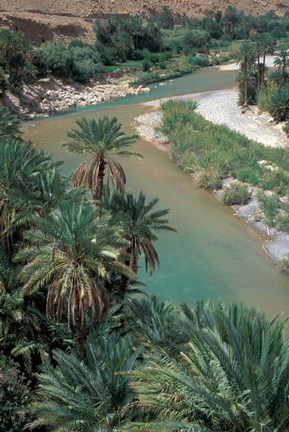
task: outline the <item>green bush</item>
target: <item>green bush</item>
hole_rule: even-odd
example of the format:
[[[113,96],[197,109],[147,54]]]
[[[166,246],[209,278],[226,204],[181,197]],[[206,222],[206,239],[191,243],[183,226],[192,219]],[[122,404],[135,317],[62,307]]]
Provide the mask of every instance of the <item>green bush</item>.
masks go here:
[[[281,86],[273,90],[270,98],[267,105],[268,112],[273,116],[274,120],[278,122],[286,120],[289,114],[289,85],[285,85],[287,86]]]
[[[23,377],[15,365],[0,354],[0,430],[3,432],[18,432],[23,430],[25,425],[29,419],[28,408],[31,403],[31,394],[28,386],[25,382]]]
[[[248,203],[250,196],[247,186],[244,185],[240,183],[232,183],[230,186],[225,188],[222,200],[225,205],[243,205]]]
[[[152,65],[152,64],[148,58],[145,58],[142,63],[142,68],[144,72],[148,72],[151,69]]]
[[[259,194],[259,199],[261,204],[261,208],[264,213],[265,217],[265,221],[268,225],[273,226],[276,221],[277,216],[278,216],[280,205],[279,197],[275,194],[269,195],[263,194]]]
[[[271,100],[272,94],[274,90],[272,87],[265,87],[258,91],[257,96],[257,101],[256,99],[257,106],[260,111],[264,111],[267,109],[269,101]]]
[[[220,189],[222,185],[221,178],[221,174],[217,167],[212,166],[212,167],[200,170],[197,177],[197,182],[199,186],[208,190],[215,190]]]
[[[210,63],[208,57],[203,55],[200,55],[196,56],[192,56],[194,57],[188,56],[188,61],[193,65],[199,66],[200,67],[204,67],[209,66]]]
[[[278,225],[277,226],[280,230],[285,232],[289,232],[289,214],[285,214],[285,215],[279,217]]]

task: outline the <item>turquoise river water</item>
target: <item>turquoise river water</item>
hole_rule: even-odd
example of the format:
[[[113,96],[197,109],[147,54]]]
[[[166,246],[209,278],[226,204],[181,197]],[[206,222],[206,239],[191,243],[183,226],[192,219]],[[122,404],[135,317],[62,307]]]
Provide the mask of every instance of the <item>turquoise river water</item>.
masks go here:
[[[262,250],[262,238],[244,223],[234,216],[231,209],[218,204],[212,195],[195,187],[190,177],[173,164],[167,153],[161,151],[152,144],[141,140],[135,146],[135,150],[143,152],[145,158],[141,161],[131,159],[122,161],[127,174],[128,188],[135,193],[143,190],[148,198],[160,197],[160,208],[170,208],[169,220],[179,232],[162,234],[156,246],[161,260],[161,267],[150,277],[141,269],[138,277],[147,284],[147,291],[156,294],[161,298],[179,302],[186,301],[191,304],[201,299],[220,299],[225,302],[240,301],[263,310],[271,315],[284,311],[287,316],[289,312],[289,277],[279,272],[273,263]],[[74,126],[75,120],[81,116],[96,117],[104,115],[117,116],[127,132],[134,132],[133,125],[134,118],[152,109],[140,103],[145,101],[170,96],[229,88],[234,86],[235,72],[220,72],[213,68],[206,68],[161,86],[153,86],[150,93],[130,97],[92,107],[72,110],[58,114],[49,118],[30,121],[26,125],[26,137],[32,140],[37,147],[50,151],[57,160],[65,160],[63,171],[69,175],[81,160],[79,156],[66,152],[62,145],[67,139],[67,130]]]

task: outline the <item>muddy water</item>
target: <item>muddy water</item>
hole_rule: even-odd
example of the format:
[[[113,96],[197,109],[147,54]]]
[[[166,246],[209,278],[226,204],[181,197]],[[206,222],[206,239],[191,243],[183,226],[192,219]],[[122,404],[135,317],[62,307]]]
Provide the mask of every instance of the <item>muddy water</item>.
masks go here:
[[[163,233],[157,245],[162,267],[152,276],[147,276],[142,268],[138,276],[147,284],[147,291],[158,295],[163,299],[170,299],[176,302],[186,301],[191,304],[201,299],[221,299],[226,302],[241,301],[259,308],[271,314],[282,311],[289,312],[289,279],[278,271],[272,262],[262,251],[262,239],[242,222],[233,216],[231,209],[218,204],[210,194],[195,187],[189,177],[183,173],[172,163],[167,154],[159,150],[153,145],[140,140],[135,146],[135,150],[140,151],[145,155],[144,160],[121,160],[127,173],[129,188],[135,193],[143,190],[148,198],[160,197],[160,208],[170,208],[170,224],[177,228],[178,233]],[[66,141],[67,130],[73,126],[76,119],[84,115],[90,118],[104,115],[117,116],[123,124],[127,132],[133,132],[133,118],[148,111],[150,108],[140,105],[142,101],[165,96],[233,87],[233,73],[219,73],[211,69],[206,69],[154,89],[151,93],[134,98],[130,98],[96,107],[91,107],[43,120],[38,120],[27,125],[27,137],[33,141],[37,147],[46,149],[53,153],[54,157],[65,161],[64,170],[68,175],[83,158],[66,152],[61,144]]]

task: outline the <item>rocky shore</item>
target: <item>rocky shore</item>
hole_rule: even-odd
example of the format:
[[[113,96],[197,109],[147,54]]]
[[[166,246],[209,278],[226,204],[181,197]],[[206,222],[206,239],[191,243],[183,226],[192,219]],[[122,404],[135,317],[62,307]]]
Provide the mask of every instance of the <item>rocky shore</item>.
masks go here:
[[[190,99],[198,100],[199,104],[197,110],[205,118],[217,124],[224,124],[228,127],[245,135],[250,139],[254,139],[264,145],[276,147],[281,147],[288,146],[288,139],[280,126],[273,123],[270,117],[264,114],[258,115],[254,108],[242,115],[240,108],[237,105],[237,91],[233,90],[209,92],[178,97],[173,99],[191,100]],[[289,258],[289,234],[277,230],[268,226],[262,217],[262,212],[258,198],[258,192],[257,188],[250,188],[251,197],[250,202],[246,205],[232,207],[235,215],[242,219],[260,234],[264,237],[263,248],[266,254],[272,258],[276,263],[281,263]],[[155,110],[135,119],[135,127],[139,135],[144,139],[153,143],[162,150],[169,151],[169,146],[166,137],[156,129],[160,126],[162,116],[161,112]],[[230,178],[223,181],[223,189],[213,192],[216,199],[220,202],[224,187],[225,189],[234,179]],[[162,102],[162,100],[146,102],[145,104],[155,109],[159,107]]]
[[[124,97],[129,94],[138,94],[142,92],[148,92],[150,89],[142,86],[135,88],[130,85],[128,79],[107,78],[101,82],[96,81],[88,85],[83,85],[71,80],[65,81],[51,77],[47,77],[39,80],[32,84],[25,84],[22,90],[16,93],[6,91],[2,98],[2,103],[6,106],[21,119],[32,118],[39,116],[47,116],[57,111],[78,107],[83,107],[89,105],[94,105],[114,99]]]

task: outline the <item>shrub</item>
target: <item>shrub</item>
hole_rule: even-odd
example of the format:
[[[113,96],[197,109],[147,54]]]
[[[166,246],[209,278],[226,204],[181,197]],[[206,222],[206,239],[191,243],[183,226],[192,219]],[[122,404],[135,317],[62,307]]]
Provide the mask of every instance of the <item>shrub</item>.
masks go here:
[[[267,108],[269,113],[273,116],[274,120],[278,122],[286,120],[289,114],[289,86],[287,85],[285,86],[281,86],[273,90],[270,100],[268,101]]]
[[[220,189],[222,185],[220,173],[216,167],[212,167],[210,168],[204,169],[199,172],[197,178],[197,185],[208,190],[215,190]]]
[[[199,55],[201,56],[188,57],[188,61],[193,65],[200,66],[200,67],[204,67],[209,66],[209,61],[207,56],[203,56]]]
[[[260,111],[265,111],[268,105],[268,103],[271,99],[274,89],[269,87],[264,87],[266,88],[262,88],[257,94],[257,101],[256,99],[257,106]]]
[[[223,199],[223,203],[226,205],[243,205],[248,203],[250,196],[247,186],[244,185],[240,183],[233,183],[229,186],[224,189]]]
[[[24,426],[29,419],[28,408],[31,402],[31,398],[29,388],[27,384],[25,384],[23,377],[15,365],[7,360],[0,354],[0,430],[3,432],[18,432],[24,429]]]
[[[72,69],[73,79],[81,83],[87,83],[94,77],[95,73],[95,66],[92,60],[88,59],[84,60],[75,62]]]
[[[277,216],[279,212],[280,205],[279,198],[276,194],[270,195],[262,194],[258,196],[261,204],[261,208],[264,213],[265,217],[265,222],[270,226],[274,225]]]
[[[148,72],[150,69],[152,65],[152,63],[146,58],[145,58],[142,63],[142,67],[144,72]]]
[[[188,30],[190,31],[186,31],[183,37],[183,52],[188,53],[195,49],[199,49],[204,48],[207,43],[209,42],[210,38],[210,34],[207,32],[203,30]]]

